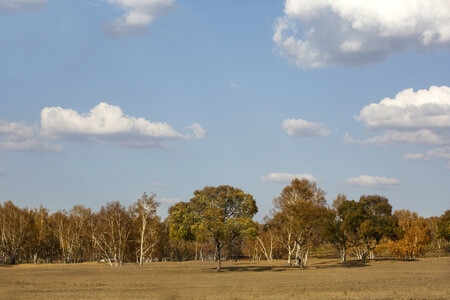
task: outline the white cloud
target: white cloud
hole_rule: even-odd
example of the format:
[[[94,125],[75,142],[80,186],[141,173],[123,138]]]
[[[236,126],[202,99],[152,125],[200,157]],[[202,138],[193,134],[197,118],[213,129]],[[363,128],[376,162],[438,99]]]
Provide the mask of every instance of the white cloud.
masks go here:
[[[407,89],[400,92],[392,99],[386,98],[377,103],[373,103],[364,107],[356,119],[364,123],[368,128],[393,128],[406,129],[429,128],[450,128],[450,87],[446,86],[437,87],[432,85],[429,90],[422,89],[415,92],[411,89]]]
[[[408,153],[403,156],[403,158],[406,160],[422,160],[426,159],[426,156],[422,153]]]
[[[200,124],[196,123],[195,123],[188,127],[188,129],[192,130],[193,133],[195,138],[198,139],[202,139],[206,137],[207,136],[207,132]]]
[[[171,139],[187,139],[191,137],[181,133],[172,128],[172,126],[164,122],[152,122],[142,118],[137,118],[125,115],[120,107],[107,104],[103,102],[99,104],[86,114],[82,114],[70,109],[64,109],[60,107],[50,107],[44,108],[41,112],[41,126],[43,133],[49,136],[71,140],[77,140],[95,142],[109,142],[117,145],[135,147],[158,147],[164,145],[165,141]],[[198,124],[194,124],[189,127],[193,130],[196,138],[202,138],[206,131]]]
[[[24,150],[41,152],[54,151],[60,151],[61,147],[46,141],[45,137],[41,136],[38,129],[28,125],[24,122],[6,122],[0,119],[0,148],[10,150]]]
[[[294,178],[302,179],[302,178],[306,179],[310,181],[315,181],[317,180],[313,175],[309,174],[304,174],[284,173],[270,173],[260,178],[264,181],[267,181],[281,183],[287,183],[291,182]]]
[[[413,48],[423,51],[440,47],[445,48],[450,48],[450,6],[447,0],[399,0],[393,1],[383,0],[285,0],[284,16],[277,19],[273,37],[277,52],[298,66],[304,68],[314,68],[332,65],[351,65],[362,64],[383,59],[390,54]]]
[[[450,87],[446,86],[432,86],[427,90],[423,89],[416,92],[411,89],[407,89],[400,92],[392,99],[388,98],[383,99],[378,103],[372,103],[362,108],[359,115],[355,119],[361,122],[369,129],[373,131],[380,130],[384,133],[361,142],[364,144],[384,144],[395,143],[433,145],[450,145]]]
[[[450,165],[450,146],[446,146],[442,147],[430,150],[425,153],[407,153],[402,157],[406,160],[424,160],[437,159],[448,160],[448,162],[446,167],[447,169]]]
[[[360,176],[347,179],[347,184],[355,186],[364,187],[369,187],[378,189],[382,189],[389,188],[393,186],[398,185],[401,183],[398,179],[392,178],[381,177],[365,175]]]
[[[165,122],[152,122],[145,119],[132,117],[125,115],[120,107],[104,103],[100,103],[86,114],[80,114],[74,110],[57,107],[49,107],[42,109],[40,126],[31,126],[23,122],[7,122],[0,119],[0,149],[36,151],[61,151],[62,147],[54,143],[59,139],[95,143],[109,143],[120,146],[131,147],[163,147],[168,140],[182,139],[191,139],[191,135],[178,132]],[[196,140],[206,137],[206,130],[197,122],[188,127]]]
[[[299,119],[285,119],[282,124],[282,129],[286,131],[290,136],[300,137],[325,136],[329,136],[330,132],[324,125],[320,123],[310,122],[305,120]]]
[[[438,158],[443,159],[450,160],[450,146],[446,146],[441,148],[430,150],[427,153],[427,157],[434,158]]]
[[[107,0],[110,4],[118,6],[124,13],[121,17],[107,27],[106,28],[107,32],[116,35],[127,35],[141,33],[145,31],[150,23],[151,23],[162,14],[175,8],[175,0]]]
[[[390,130],[381,135],[376,136],[368,139],[361,142],[363,144],[373,144],[377,145],[392,144],[411,144],[416,145],[420,144],[425,145],[442,145],[446,143],[443,137],[428,129],[422,129],[424,130],[412,131],[402,131]]]
[[[0,12],[9,13],[15,13],[22,12],[31,11],[39,9],[43,7],[47,4],[47,0],[0,0]]]

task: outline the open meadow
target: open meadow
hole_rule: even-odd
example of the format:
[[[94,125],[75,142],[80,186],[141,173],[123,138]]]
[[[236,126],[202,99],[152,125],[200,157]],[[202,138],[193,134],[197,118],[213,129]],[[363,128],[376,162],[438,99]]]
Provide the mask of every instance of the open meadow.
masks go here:
[[[106,264],[96,263],[64,264],[23,264],[11,266],[5,265],[0,266],[0,299],[294,299],[450,299],[450,256],[439,258],[424,258],[411,262],[392,260],[383,260],[371,261],[366,264],[351,263],[343,265],[337,263],[337,259],[313,258],[306,269],[285,266],[285,261],[268,262],[264,261],[223,261],[223,271],[216,273],[216,262],[166,262],[150,263],[141,267],[135,264],[129,263],[122,267],[112,267]]]

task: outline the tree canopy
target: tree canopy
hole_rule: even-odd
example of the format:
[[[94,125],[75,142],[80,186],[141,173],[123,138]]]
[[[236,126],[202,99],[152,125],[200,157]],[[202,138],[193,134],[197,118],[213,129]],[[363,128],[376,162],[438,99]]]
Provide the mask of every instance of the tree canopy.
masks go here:
[[[215,187],[209,186],[194,192],[194,197],[187,203],[179,203],[170,209],[170,235],[173,237],[181,237],[187,239],[195,238],[200,241],[212,238],[215,243],[217,254],[218,265],[217,270],[220,271],[221,267],[221,250],[224,245],[243,235],[256,236],[257,232],[257,227],[252,219],[258,210],[253,196],[237,188],[227,185]]]

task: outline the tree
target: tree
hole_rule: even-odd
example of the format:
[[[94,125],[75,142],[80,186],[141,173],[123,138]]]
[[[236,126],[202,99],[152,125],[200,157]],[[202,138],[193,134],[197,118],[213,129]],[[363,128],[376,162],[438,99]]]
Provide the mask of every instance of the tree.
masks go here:
[[[148,195],[144,192],[140,199],[139,199],[132,205],[131,210],[132,214],[134,218],[134,222],[137,229],[139,238],[138,261],[139,265],[142,265],[146,256],[151,253],[154,248],[159,241],[158,234],[158,225],[160,221],[159,217],[157,215],[157,210],[159,203],[155,201],[156,194]]]
[[[73,257],[75,244],[73,230],[73,224],[69,220],[68,213],[65,211],[58,211],[51,215],[50,220],[53,226],[54,235],[58,238],[62,256],[64,262],[71,262]]]
[[[439,236],[450,242],[450,210],[446,210],[444,214],[440,217],[440,219],[438,223],[438,232]]]
[[[60,257],[61,252],[60,249],[59,242],[52,229],[52,225],[50,221],[50,217],[47,209],[46,209],[41,206],[39,209],[35,209],[31,211],[33,222],[33,226],[30,238],[28,240],[25,248],[28,250],[29,255],[32,259],[35,264],[38,260],[42,260],[46,262],[51,262],[56,259]]]
[[[394,211],[394,216],[398,223],[397,231],[396,234],[397,238],[389,243],[389,247],[393,253],[400,257],[402,257],[407,260],[414,260],[416,256],[422,252],[431,239],[431,231],[428,224],[424,218],[419,217],[417,213],[405,210]]]
[[[183,260],[188,259],[189,255],[186,255],[185,251],[179,251],[186,246],[186,242],[195,242],[195,260],[197,260],[198,256],[197,252],[198,238],[193,230],[193,226],[196,221],[196,216],[193,210],[193,206],[189,203],[185,202],[179,202],[169,208],[168,227],[169,225],[169,237],[172,245],[176,253],[177,260]]]
[[[368,256],[373,256],[373,251],[383,237],[389,237],[393,235],[395,226],[395,220],[391,215],[392,208],[387,198],[377,195],[362,195],[358,203],[353,200],[342,201],[338,208],[339,217],[342,221],[341,230],[345,231],[348,241],[352,246],[358,258],[364,263]]]
[[[325,235],[326,224],[334,217],[326,206],[325,192],[321,189],[313,182],[308,181],[307,179],[296,179],[292,180],[290,185],[286,186],[282,191],[279,197],[274,200],[276,208],[272,221],[277,229],[279,238],[288,252],[288,264],[291,265],[291,256],[296,251],[296,264],[303,268],[307,263],[310,248],[320,240]]]
[[[329,241],[333,243],[339,252],[340,256],[340,261],[344,263],[347,259],[347,249],[349,246],[349,233],[346,228],[346,224],[343,220],[343,216],[340,215],[338,207],[344,203],[348,203],[348,200],[346,196],[342,194],[338,194],[332,205],[334,209],[335,218],[329,224],[327,231],[327,236]]]
[[[75,205],[69,212],[69,221],[72,225],[73,231],[73,237],[74,249],[73,258],[74,262],[81,262],[85,260],[85,254],[91,250],[92,246],[92,242],[91,238],[89,234],[88,225],[89,221],[92,217],[92,212],[90,208],[87,208],[82,205]]]
[[[217,271],[221,271],[221,251],[224,245],[232,242],[239,237],[245,235],[251,235],[256,236],[257,232],[256,224],[251,220],[257,211],[256,203],[252,195],[245,193],[240,189],[225,185],[215,187],[206,187],[201,190],[196,190],[189,203],[182,204],[178,204],[170,210],[171,214],[170,235],[176,237],[194,238],[200,241],[204,241],[209,239],[213,239],[216,247],[216,258],[218,262]]]
[[[24,208],[24,210],[14,205],[12,201],[6,201],[0,208],[0,251],[4,253],[4,254],[11,264],[15,264],[17,259],[20,258],[21,253],[26,242],[30,237],[33,226],[33,221],[28,210]]]
[[[274,233],[273,233],[271,221],[269,218],[265,218],[265,223],[259,225],[259,232],[257,238],[258,245],[258,249],[263,253],[267,260],[268,261],[273,261],[273,255],[274,243],[276,242]]]
[[[84,253],[90,248],[91,242],[88,230],[88,222],[93,214],[90,209],[80,205],[76,205],[69,211],[58,211],[51,215],[50,218],[55,236],[58,238],[62,253],[63,258],[65,263],[74,262],[80,262],[84,261]]]
[[[106,206],[102,206],[99,213],[94,216],[91,226],[91,235],[95,245],[101,252],[112,267],[114,261],[115,266],[122,266],[124,262],[128,243],[128,240],[132,230],[132,218],[130,213],[117,201],[106,203]]]

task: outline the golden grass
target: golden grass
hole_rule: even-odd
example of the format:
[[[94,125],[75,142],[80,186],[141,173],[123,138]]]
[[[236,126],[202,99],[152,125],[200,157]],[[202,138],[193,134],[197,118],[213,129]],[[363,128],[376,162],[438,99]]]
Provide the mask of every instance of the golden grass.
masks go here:
[[[284,261],[269,263],[265,261],[228,261],[223,263],[223,272],[216,273],[216,264],[212,262],[163,262],[147,264],[141,267],[134,264],[127,264],[123,267],[111,267],[105,264],[93,263],[71,264],[29,264],[0,267],[0,299],[294,299],[450,299],[450,257],[425,258],[412,262],[389,260],[372,261],[364,265],[354,264],[340,265],[336,259],[313,259],[305,270],[286,266]]]

